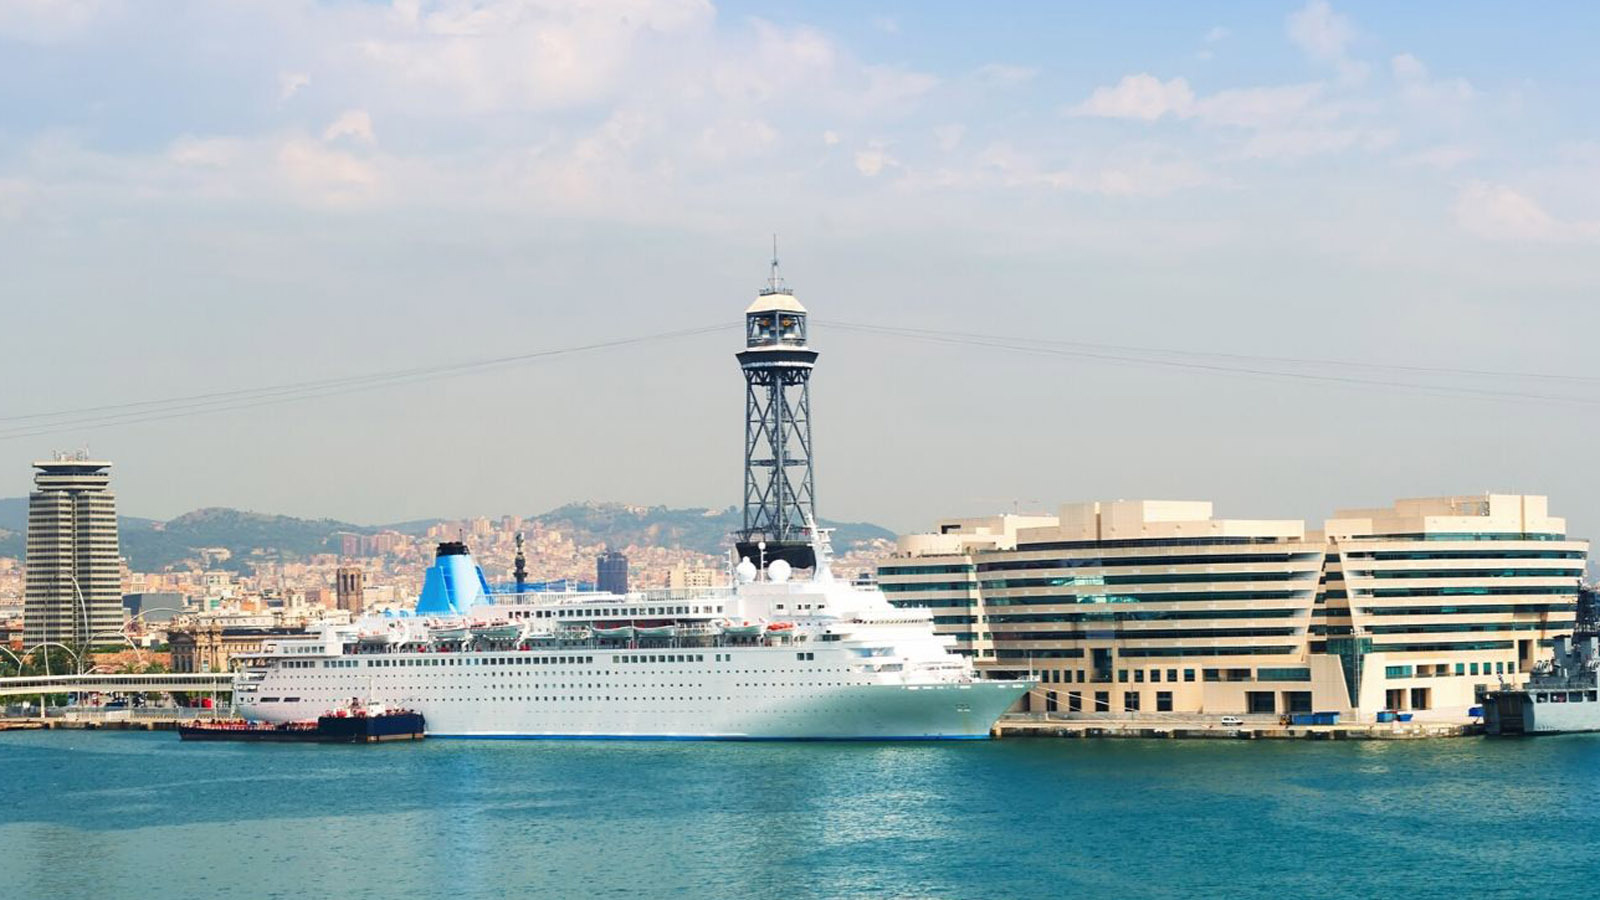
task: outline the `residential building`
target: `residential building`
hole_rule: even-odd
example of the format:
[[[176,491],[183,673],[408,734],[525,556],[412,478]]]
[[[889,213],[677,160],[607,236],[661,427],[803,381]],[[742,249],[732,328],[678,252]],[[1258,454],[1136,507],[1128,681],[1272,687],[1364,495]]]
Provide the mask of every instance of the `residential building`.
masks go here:
[[[667,588],[675,590],[687,590],[704,589],[725,586],[728,580],[726,574],[714,568],[678,563],[668,569]]]
[[[101,638],[109,643],[120,642],[119,631],[122,626],[121,566],[114,495],[109,488],[109,461],[91,461],[82,454],[57,454],[55,459],[35,462],[35,490],[30,494],[28,529],[26,541],[25,640],[29,645],[46,642],[83,646]]]
[[[1340,511],[1321,531],[1308,531],[1301,520],[1219,520],[1204,502],[1126,501],[1066,504],[1057,516],[941,520],[935,534],[905,536],[877,576],[892,603],[932,609],[936,628],[985,667],[1031,672],[1041,681],[1026,703],[1030,710],[1059,713],[1286,713],[1331,710],[1368,718],[1383,710],[1413,711],[1424,717],[1461,718],[1489,685],[1520,682],[1556,634],[1571,631],[1587,542],[1566,540],[1563,520],[1549,517],[1543,496],[1486,495],[1399,501],[1392,509]]]

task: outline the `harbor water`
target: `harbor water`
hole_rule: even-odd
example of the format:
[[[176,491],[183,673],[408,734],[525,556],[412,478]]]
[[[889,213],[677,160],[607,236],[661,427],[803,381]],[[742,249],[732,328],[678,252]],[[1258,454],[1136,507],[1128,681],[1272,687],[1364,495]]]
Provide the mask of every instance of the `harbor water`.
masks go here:
[[[333,746],[180,743],[171,732],[15,732],[0,735],[0,886],[12,897],[645,897],[728,898],[867,897],[1465,897],[1590,896],[1598,889],[1594,848],[1600,845],[1600,736],[1376,742],[1292,742],[1028,739],[934,744],[853,744],[426,741],[415,745]]]

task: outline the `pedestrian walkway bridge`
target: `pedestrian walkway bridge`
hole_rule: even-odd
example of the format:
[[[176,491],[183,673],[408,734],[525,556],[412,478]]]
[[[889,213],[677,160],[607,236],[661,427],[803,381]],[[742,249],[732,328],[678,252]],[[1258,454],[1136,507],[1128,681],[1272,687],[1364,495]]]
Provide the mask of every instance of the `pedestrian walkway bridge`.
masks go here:
[[[0,696],[34,696],[42,694],[75,693],[130,693],[165,692],[232,693],[233,677],[230,673],[155,674],[119,674],[91,673],[77,675],[31,676],[0,678]]]

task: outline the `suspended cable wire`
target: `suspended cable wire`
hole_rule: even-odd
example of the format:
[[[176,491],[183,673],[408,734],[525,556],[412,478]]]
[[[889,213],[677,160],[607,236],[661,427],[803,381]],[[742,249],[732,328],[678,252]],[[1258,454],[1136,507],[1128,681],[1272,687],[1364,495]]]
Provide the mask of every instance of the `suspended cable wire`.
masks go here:
[[[816,324],[844,331],[934,343],[973,346],[1016,353],[1070,358],[1123,365],[1196,371],[1270,379],[1282,379],[1352,386],[1373,387],[1448,395],[1600,406],[1600,398],[1539,393],[1455,384],[1435,384],[1301,371],[1289,371],[1261,367],[1272,362],[1297,365],[1340,365],[1377,370],[1402,369],[1452,376],[1558,378],[1585,382],[1595,380],[1582,377],[1419,367],[1399,367],[1336,361],[1212,354],[1221,359],[1255,360],[1256,366],[1160,358],[1154,354],[1166,353],[1202,357],[1208,354],[1147,348],[1127,348],[1152,355],[1142,356],[1134,352],[1111,352],[1116,345],[1104,345],[851,323],[824,320]]]
[[[100,427],[158,421],[305,400],[464,375],[584,353],[603,351],[737,329],[737,323],[718,324],[599,342],[461,362],[267,386],[77,408],[52,412],[0,417],[0,422],[20,423],[0,431],[0,441]]]

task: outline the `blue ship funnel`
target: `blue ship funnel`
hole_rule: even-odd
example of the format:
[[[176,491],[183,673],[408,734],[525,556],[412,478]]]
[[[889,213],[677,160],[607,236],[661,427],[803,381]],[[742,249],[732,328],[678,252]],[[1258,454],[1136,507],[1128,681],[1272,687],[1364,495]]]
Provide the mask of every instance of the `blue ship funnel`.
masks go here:
[[[481,570],[475,563],[462,542],[443,542],[438,545],[435,563],[426,571],[423,589],[415,610],[417,615],[461,615],[473,606],[487,602],[489,588]]]

